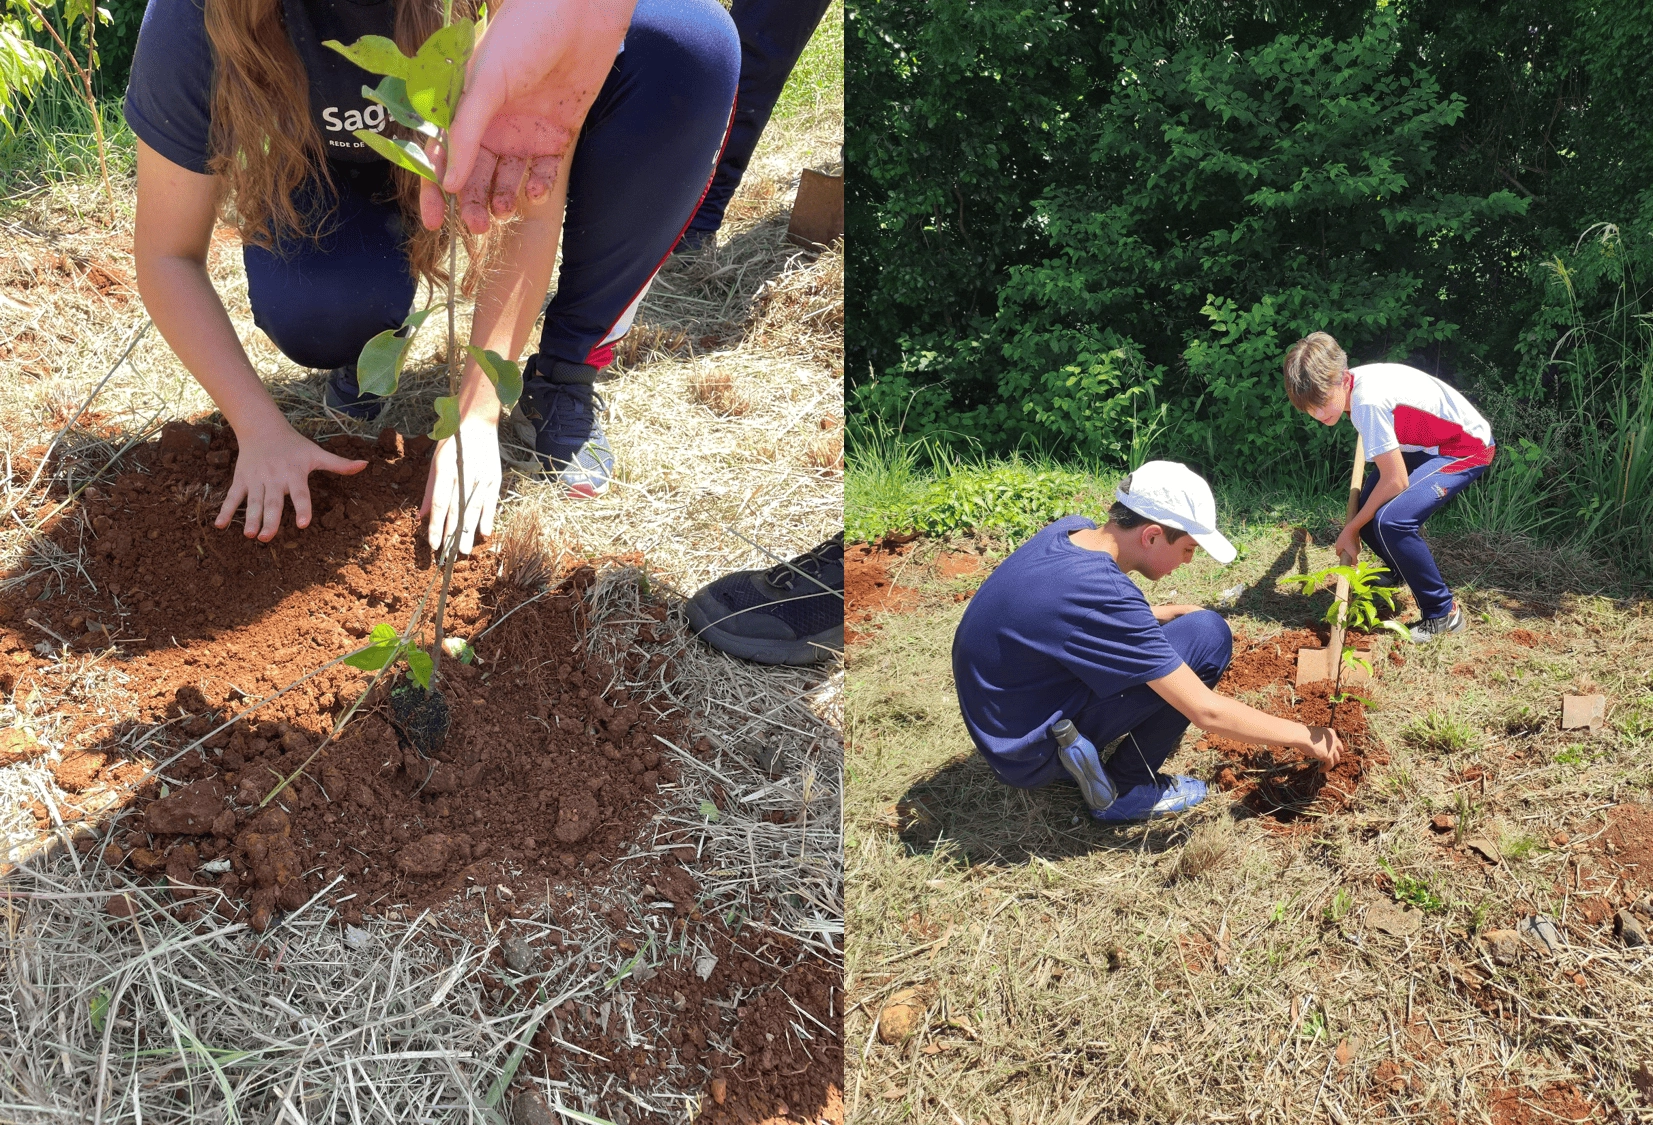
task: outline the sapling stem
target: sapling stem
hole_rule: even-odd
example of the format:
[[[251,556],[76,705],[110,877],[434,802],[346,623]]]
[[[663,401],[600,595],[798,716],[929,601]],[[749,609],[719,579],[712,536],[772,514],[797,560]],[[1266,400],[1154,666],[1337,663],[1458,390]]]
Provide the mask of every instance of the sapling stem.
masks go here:
[[[465,525],[467,498],[465,486],[461,423],[453,434],[456,456],[456,471],[459,499],[459,509],[454,532],[450,540],[444,543],[443,575],[434,618],[434,639],[431,683],[433,692],[437,684],[444,637],[445,608],[459,545]],[[450,392],[458,402],[459,389],[456,373],[455,279],[457,256],[457,232],[455,228],[454,196],[445,192],[446,222],[450,238],[450,253],[447,306],[448,320],[447,371]]]

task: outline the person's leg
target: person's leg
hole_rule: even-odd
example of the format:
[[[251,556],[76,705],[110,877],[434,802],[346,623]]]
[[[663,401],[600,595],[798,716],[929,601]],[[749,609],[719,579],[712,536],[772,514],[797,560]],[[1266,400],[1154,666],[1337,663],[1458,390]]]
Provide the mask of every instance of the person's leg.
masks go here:
[[[1453,605],[1453,595],[1442,578],[1421,531],[1423,523],[1460,491],[1484,472],[1487,466],[1479,466],[1460,472],[1445,472],[1455,459],[1444,457],[1431,457],[1409,473],[1409,487],[1383,506],[1368,526],[1371,534],[1368,539],[1386,560],[1393,560],[1393,566],[1411,589],[1425,621],[1449,615]]]
[[[335,170],[337,209],[316,206],[317,192],[308,190],[300,200],[302,210],[315,215],[321,238],[288,237],[271,250],[249,245],[242,248],[254,321],[286,356],[302,366],[331,371],[329,401],[342,383],[360,401],[345,407],[361,418],[377,415],[377,396],[357,396],[353,370],[362,346],[378,332],[399,327],[411,306],[416,290],[406,251],[406,236],[400,209],[389,195],[390,179],[386,170],[370,166],[360,169]]]
[[[739,67],[739,43],[732,21],[716,0],[639,0],[622,50],[589,113],[572,158],[556,292],[548,306],[537,353],[525,365],[524,411],[537,428],[536,448],[549,469],[560,472],[573,493],[592,494],[605,490],[613,463],[597,420],[592,388],[600,370],[613,360],[612,344],[629,330],[636,307],[707,190],[728,129]]]
[[[738,187],[757,144],[789,76],[828,7],[831,0],[734,0],[731,13],[740,38],[741,57],[738,89],[732,126],[712,183],[682,238],[683,245],[691,249],[716,234],[728,204]]]
[[[1376,524],[1374,519],[1361,528],[1361,539],[1389,569],[1390,574],[1382,576],[1389,579],[1397,586],[1405,581],[1395,559],[1390,556],[1376,534]],[[1358,502],[1362,508],[1380,479],[1380,473],[1374,465],[1368,465]],[[1431,459],[1429,454],[1422,452],[1402,454],[1409,478]]]

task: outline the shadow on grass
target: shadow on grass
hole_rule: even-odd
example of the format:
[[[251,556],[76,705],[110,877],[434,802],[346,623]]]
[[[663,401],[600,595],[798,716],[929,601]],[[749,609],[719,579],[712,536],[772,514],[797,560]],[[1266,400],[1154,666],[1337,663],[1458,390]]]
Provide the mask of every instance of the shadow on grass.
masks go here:
[[[1026,864],[1035,858],[1057,860],[1102,851],[1133,851],[1158,854],[1184,843],[1189,827],[1184,817],[1115,827],[1100,825],[1091,819],[1076,786],[1064,779],[1038,790],[1015,789],[1000,782],[979,755],[973,753],[943,766],[936,774],[912,784],[894,806],[900,839],[913,854],[944,854],[973,866],[1012,867]]]

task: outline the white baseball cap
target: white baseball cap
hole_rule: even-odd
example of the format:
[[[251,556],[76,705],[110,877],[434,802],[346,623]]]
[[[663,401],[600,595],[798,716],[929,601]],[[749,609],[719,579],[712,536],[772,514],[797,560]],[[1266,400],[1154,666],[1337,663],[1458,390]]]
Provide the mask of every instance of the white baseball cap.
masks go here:
[[[1222,565],[1230,563],[1236,556],[1236,549],[1216,528],[1216,507],[1210,487],[1202,477],[1180,463],[1157,460],[1145,463],[1131,474],[1116,492],[1116,499],[1133,511],[1153,522],[1189,533],[1201,547]],[[1129,483],[1129,492],[1122,486]]]

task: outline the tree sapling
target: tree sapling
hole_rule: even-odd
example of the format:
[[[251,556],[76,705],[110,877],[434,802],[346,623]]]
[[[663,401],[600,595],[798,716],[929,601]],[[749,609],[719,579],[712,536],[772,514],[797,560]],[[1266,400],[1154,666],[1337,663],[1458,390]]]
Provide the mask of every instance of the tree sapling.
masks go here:
[[[1379,619],[1378,599],[1386,608],[1393,609],[1394,597],[1392,588],[1374,583],[1377,577],[1390,569],[1379,561],[1361,561],[1353,566],[1342,565],[1329,567],[1309,574],[1288,576],[1283,582],[1300,584],[1304,593],[1311,593],[1327,580],[1348,579],[1348,596],[1346,601],[1333,601],[1323,618],[1336,634],[1345,637],[1350,629],[1368,632],[1380,627],[1410,641],[1410,632],[1396,621]],[[1346,666],[1361,667],[1370,675],[1372,671],[1370,664],[1357,655],[1355,647],[1344,639],[1329,701],[1334,705],[1352,699],[1369,702],[1341,691],[1341,677]]]
[[[428,652],[387,625],[376,626],[373,635],[385,639],[359,659],[376,659],[375,670],[402,656],[407,660],[409,676],[391,692],[398,723],[422,754],[441,746],[449,720],[448,705],[438,689],[445,608],[468,504],[458,403],[460,385],[455,330],[457,243],[454,196],[444,191],[449,242],[449,261],[445,302],[448,326],[447,371],[449,394],[435,399],[437,420],[429,435],[435,441],[454,440],[460,513],[454,531],[443,547],[441,585],[433,620],[434,640]],[[426,142],[447,148],[447,134],[463,91],[467,63],[479,32],[476,21],[452,19],[451,3],[445,7],[445,25],[433,32],[410,59],[391,39],[367,35],[348,46],[332,40],[325,44],[368,72],[385,76],[376,88],[363,86],[363,96],[385,107],[390,119]],[[414,335],[433,309],[412,311],[399,329],[382,332],[364,346],[358,362],[358,385],[363,392],[382,395],[394,393]],[[441,186],[434,166],[420,142],[361,129],[353,135],[395,164]],[[490,350],[467,346],[466,351],[493,386],[502,407],[508,409],[521,397],[522,377],[518,364]]]

